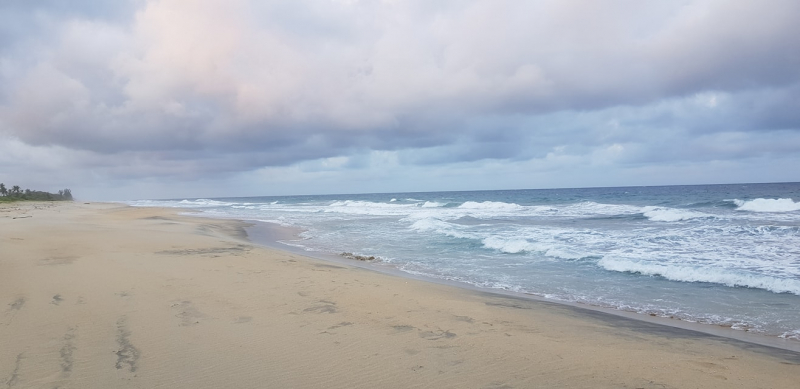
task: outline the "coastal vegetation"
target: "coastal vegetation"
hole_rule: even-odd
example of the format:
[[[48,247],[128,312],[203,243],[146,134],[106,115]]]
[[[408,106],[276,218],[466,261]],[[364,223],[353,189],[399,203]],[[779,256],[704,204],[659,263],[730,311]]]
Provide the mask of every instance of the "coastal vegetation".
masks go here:
[[[11,186],[9,189],[4,183],[0,183],[0,202],[29,201],[72,201],[73,199],[72,194],[70,189],[59,190],[58,193],[52,193],[41,191],[21,188],[17,185]]]

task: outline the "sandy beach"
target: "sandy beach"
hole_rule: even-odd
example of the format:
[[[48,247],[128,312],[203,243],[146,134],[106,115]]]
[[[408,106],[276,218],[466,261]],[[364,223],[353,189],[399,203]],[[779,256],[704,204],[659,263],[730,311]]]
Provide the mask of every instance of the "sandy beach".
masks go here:
[[[553,303],[520,299],[389,275],[346,264],[333,263],[255,245],[248,241],[244,222],[179,216],[175,210],[96,203],[16,203],[0,205],[0,385],[10,388],[462,388],[796,388],[800,379],[800,354]]]

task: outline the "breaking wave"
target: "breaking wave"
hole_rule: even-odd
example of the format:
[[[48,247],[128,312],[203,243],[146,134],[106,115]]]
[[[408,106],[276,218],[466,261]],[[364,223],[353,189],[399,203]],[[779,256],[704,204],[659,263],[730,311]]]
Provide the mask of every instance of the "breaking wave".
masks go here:
[[[756,199],[747,201],[736,199],[731,201],[737,205],[737,210],[755,212],[770,212],[774,213],[785,212],[791,212],[800,211],[800,202],[795,202],[789,198],[770,199],[764,198],[758,198]]]
[[[719,284],[731,287],[742,287],[762,289],[777,293],[791,293],[800,296],[800,280],[774,277],[762,274],[753,274],[717,267],[705,266],[669,265],[652,263],[621,258],[614,258],[604,257],[597,263],[601,267],[610,271],[633,273],[651,276],[659,276],[673,281],[688,282],[703,282]]]
[[[670,222],[682,221],[701,218],[714,217],[711,215],[694,211],[680,209],[649,206],[642,208],[642,214],[651,221]]]
[[[471,201],[467,201],[457,207],[461,209],[478,210],[486,210],[509,211],[519,211],[524,209],[525,207],[514,203],[496,202],[491,201],[477,202]]]
[[[572,249],[555,244],[542,242],[532,242],[523,238],[507,238],[499,236],[491,236],[483,239],[481,242],[484,248],[496,250],[503,253],[510,254],[517,254],[529,252],[537,252],[547,257],[559,259],[574,260],[585,258],[587,256]]]

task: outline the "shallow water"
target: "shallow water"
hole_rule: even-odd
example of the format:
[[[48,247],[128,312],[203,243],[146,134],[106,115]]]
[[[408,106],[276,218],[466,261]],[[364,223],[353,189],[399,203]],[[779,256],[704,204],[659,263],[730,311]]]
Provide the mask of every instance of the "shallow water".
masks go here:
[[[282,242],[311,252],[330,253],[350,252],[374,257],[405,272],[464,283],[484,288],[514,291],[555,299],[719,325],[800,341],[800,201],[800,183],[764,184],[533,190],[261,197],[205,199],[148,200],[127,202],[136,206],[161,206],[199,209],[207,215],[268,222],[304,229],[300,239]]]

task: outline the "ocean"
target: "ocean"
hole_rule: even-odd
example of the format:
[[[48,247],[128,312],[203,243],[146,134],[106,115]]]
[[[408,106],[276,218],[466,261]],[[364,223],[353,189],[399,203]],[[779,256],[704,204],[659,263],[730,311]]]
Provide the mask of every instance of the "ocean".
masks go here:
[[[800,341],[800,183],[522,190],[219,198],[128,201],[129,205],[186,208],[200,211],[202,215],[277,224],[303,231],[296,237],[279,243],[314,254],[336,255],[342,253],[375,257],[376,266],[389,267],[405,273],[493,290],[501,290],[546,298],[718,326]]]

